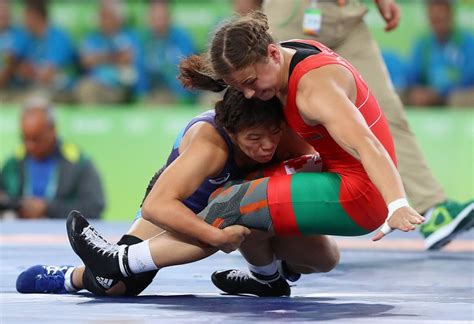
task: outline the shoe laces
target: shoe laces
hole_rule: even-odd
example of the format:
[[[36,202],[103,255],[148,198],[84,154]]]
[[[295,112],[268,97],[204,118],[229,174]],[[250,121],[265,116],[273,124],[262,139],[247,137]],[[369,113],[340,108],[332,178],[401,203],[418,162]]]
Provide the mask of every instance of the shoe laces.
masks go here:
[[[226,276],[227,279],[237,281],[241,281],[249,279],[250,277],[246,272],[239,270],[231,270]]]
[[[84,238],[87,244],[91,246],[93,250],[97,250],[99,254],[100,253],[105,256],[110,256],[114,257],[118,254],[119,250],[119,246],[115,244],[112,244],[107,241],[90,225],[88,226],[84,228],[81,234]]]
[[[271,286],[270,282],[265,281],[257,278],[253,276],[252,275],[240,270],[232,270],[227,274],[226,278],[230,280],[242,282],[243,281],[250,280],[248,279],[253,280],[263,285]]]
[[[47,273],[46,275],[62,275],[58,273],[60,272],[64,275],[66,271],[68,268],[68,266],[44,266],[44,270],[45,269]]]
[[[43,274],[36,275],[36,282],[35,286],[38,291],[49,292],[57,292],[65,290],[64,285],[64,274],[59,267],[55,267],[51,266],[52,267],[45,267],[47,273]]]

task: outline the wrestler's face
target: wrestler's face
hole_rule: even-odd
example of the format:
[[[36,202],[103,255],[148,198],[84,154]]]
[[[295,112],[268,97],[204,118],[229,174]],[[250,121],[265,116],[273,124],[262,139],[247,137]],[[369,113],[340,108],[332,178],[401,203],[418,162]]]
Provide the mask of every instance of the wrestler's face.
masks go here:
[[[270,127],[267,125],[259,125],[244,129],[232,136],[234,141],[245,155],[246,155],[251,159],[259,163],[267,163],[272,159],[274,155],[282,134],[282,125],[274,125]]]
[[[281,55],[278,48],[275,44],[269,44],[268,55],[263,61],[252,64],[245,68],[233,72],[228,76],[223,78],[225,82],[243,93],[247,99],[253,98],[254,97],[266,101],[277,95],[280,90],[280,69]]]

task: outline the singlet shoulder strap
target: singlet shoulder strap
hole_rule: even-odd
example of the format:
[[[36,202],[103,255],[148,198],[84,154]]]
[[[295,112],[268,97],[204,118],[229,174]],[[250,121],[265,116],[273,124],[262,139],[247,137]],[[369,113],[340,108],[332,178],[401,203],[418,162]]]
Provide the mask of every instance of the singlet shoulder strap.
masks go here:
[[[315,46],[306,43],[291,41],[287,41],[289,42],[284,42],[280,44],[282,47],[295,49],[296,51],[292,58],[290,62],[289,73],[289,78],[297,64],[306,58],[312,55],[318,55],[322,51]]]

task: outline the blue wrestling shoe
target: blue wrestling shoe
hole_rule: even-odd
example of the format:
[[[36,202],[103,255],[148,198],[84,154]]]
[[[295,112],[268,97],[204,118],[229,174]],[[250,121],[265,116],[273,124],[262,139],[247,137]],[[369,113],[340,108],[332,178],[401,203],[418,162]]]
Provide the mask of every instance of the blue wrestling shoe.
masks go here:
[[[69,265],[59,266],[35,265],[22,272],[18,277],[16,283],[16,288],[19,293],[43,293],[62,294],[70,292],[65,287],[65,281],[66,275],[71,276],[74,267]]]

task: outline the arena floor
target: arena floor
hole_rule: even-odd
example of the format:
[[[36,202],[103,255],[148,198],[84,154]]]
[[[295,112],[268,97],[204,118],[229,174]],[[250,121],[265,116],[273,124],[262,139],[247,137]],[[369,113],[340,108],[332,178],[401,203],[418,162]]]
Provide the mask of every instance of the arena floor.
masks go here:
[[[65,221],[0,221],[0,323],[168,323],[199,322],[214,323],[267,322],[396,323],[472,323],[474,319],[473,289],[474,285],[474,231],[464,234],[442,251],[428,253],[422,250],[422,242],[417,233],[394,233],[377,244],[371,242],[369,237],[338,239],[342,252],[341,264],[329,274],[304,276],[292,289],[292,296],[288,298],[272,298],[240,297],[223,295],[211,284],[210,275],[214,270],[236,267],[244,269],[246,265],[238,253],[227,254],[219,253],[210,258],[193,264],[164,269],[160,271],[152,284],[141,296],[133,298],[99,298],[85,292],[73,295],[18,294],[15,289],[16,276],[28,266],[36,264],[77,264],[80,260],[70,249],[65,231]],[[109,240],[118,239],[127,229],[129,224],[117,223],[92,222]]]

